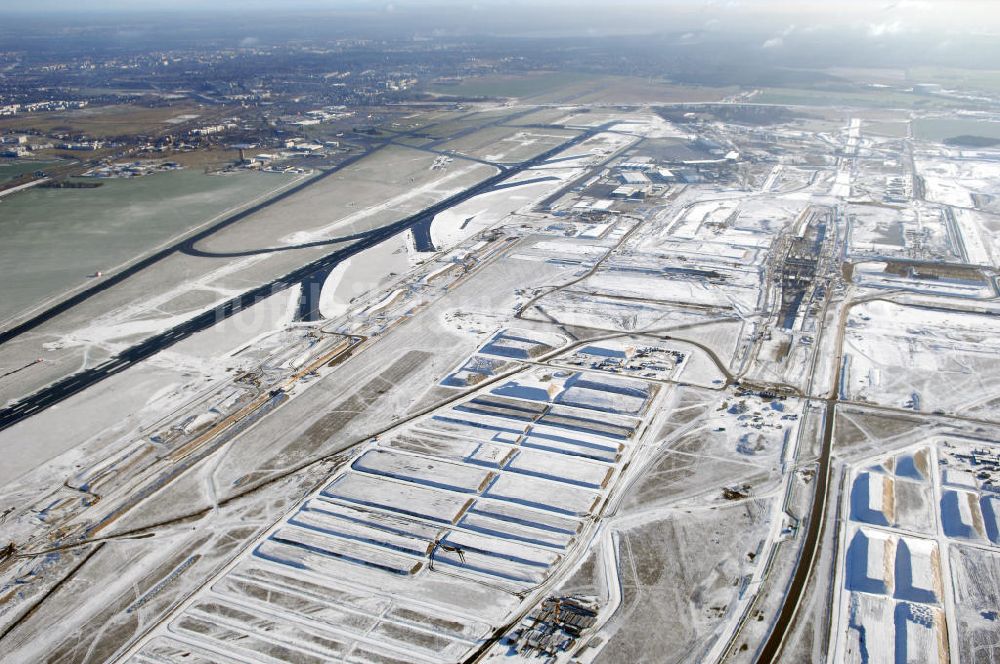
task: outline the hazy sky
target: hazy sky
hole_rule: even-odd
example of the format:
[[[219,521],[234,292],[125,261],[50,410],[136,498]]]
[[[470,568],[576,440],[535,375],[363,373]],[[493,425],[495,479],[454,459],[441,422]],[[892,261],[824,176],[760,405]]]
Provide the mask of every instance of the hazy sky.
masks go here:
[[[926,30],[958,36],[964,32],[979,34],[1000,34],[1000,0],[314,0],[0,0],[0,11],[32,14],[71,13],[214,11],[252,13],[265,11],[277,16],[306,11],[317,13],[362,12],[369,16],[384,14],[388,23],[408,16],[420,16],[422,25],[437,16],[450,25],[462,23],[482,32],[509,32],[519,23],[552,31],[564,23],[567,31],[591,30],[595,32],[736,31],[747,29],[771,33],[762,45],[776,49],[793,36],[836,27],[848,29],[853,36],[866,35],[873,39],[889,39]]]
[[[630,39],[622,43],[638,61],[664,58],[663,67],[696,72],[759,67],[794,69],[850,67],[895,68],[925,65],[998,69],[1000,61],[1000,0],[0,0],[0,48],[29,50],[42,55],[68,46],[61,35],[69,35],[75,47],[139,49],[200,45],[283,44],[287,42],[347,38],[428,38],[479,39],[485,36],[542,38],[531,47],[560,44],[554,38],[604,37]]]
[[[612,0],[29,0],[3,0],[3,9],[28,12],[61,11],[188,11],[256,9],[283,12],[302,9],[319,10],[365,9],[388,12],[420,10],[444,6],[454,9],[474,11],[516,8],[523,12],[544,10],[555,7],[563,10],[604,11],[616,14],[635,11],[717,16],[753,14],[844,22],[881,17],[927,25],[964,22],[968,25],[1000,23],[1000,3],[994,0],[626,0],[619,2]]]

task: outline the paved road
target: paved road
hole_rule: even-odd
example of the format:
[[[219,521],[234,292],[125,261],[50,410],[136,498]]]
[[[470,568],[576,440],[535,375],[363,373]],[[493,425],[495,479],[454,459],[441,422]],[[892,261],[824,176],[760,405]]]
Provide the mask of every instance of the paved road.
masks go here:
[[[428,223],[436,215],[491,189],[506,179],[547,161],[557,154],[582,142],[604,130],[607,124],[589,130],[531,159],[512,167],[409,217],[362,235],[354,243],[307,264],[275,280],[248,291],[171,329],[148,338],[101,364],[59,380],[6,408],[0,410],[0,431],[7,428],[84,390],[113,375],[119,373],[194,334],[207,329],[237,313],[275,294],[309,279],[314,273],[328,270],[342,261],[416,225]],[[81,296],[94,294],[86,291],[8,332],[7,338],[18,329],[29,324],[33,327],[76,304]],[[161,252],[128,270],[130,274],[164,257]],[[192,246],[198,240],[196,236],[164,251],[173,252],[184,246]],[[113,278],[95,287],[104,290],[121,281]],[[221,223],[228,225],[248,215],[249,210]],[[301,185],[281,195],[281,199],[301,189]],[[218,228],[202,231],[206,235]]]

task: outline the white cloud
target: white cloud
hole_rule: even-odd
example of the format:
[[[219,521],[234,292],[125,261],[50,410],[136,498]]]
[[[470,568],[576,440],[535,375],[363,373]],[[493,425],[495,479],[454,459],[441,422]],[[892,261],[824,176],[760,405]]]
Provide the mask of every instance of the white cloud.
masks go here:
[[[869,24],[868,29],[869,36],[874,37],[878,37],[896,35],[903,31],[904,28],[902,23],[898,20],[895,21]]]
[[[719,8],[730,9],[742,8],[743,4],[740,0],[729,0],[725,1],[719,0],[706,0],[703,7],[715,9]]]
[[[933,4],[927,0],[899,0],[886,6],[887,11],[909,10],[914,11],[928,11],[933,9]]]
[[[793,24],[785,28],[779,35],[765,41],[762,45],[762,49],[772,49],[784,46],[784,39],[792,35],[796,30],[796,26]]]

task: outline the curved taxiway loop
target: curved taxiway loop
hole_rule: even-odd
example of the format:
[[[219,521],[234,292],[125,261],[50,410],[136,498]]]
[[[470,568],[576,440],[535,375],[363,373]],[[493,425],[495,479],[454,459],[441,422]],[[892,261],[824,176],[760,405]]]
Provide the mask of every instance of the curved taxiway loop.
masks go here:
[[[5,429],[86,389],[115,374],[119,373],[194,334],[207,329],[250,306],[302,282],[318,271],[327,270],[344,260],[418,224],[427,223],[436,215],[490,190],[508,178],[539,165],[561,152],[577,145],[606,130],[610,122],[590,129],[526,161],[490,177],[419,212],[369,233],[356,242],[309,263],[277,279],[247,291],[164,332],[151,336],[101,364],[63,378],[0,410],[0,430]],[[50,310],[19,327],[41,318],[33,327],[57,314]],[[109,280],[95,287],[103,290],[120,281]],[[60,313],[69,307],[64,303],[54,308]],[[176,251],[185,241],[171,248],[170,252]],[[242,213],[236,218],[243,218],[248,213]]]
[[[387,146],[396,144],[411,147],[397,142],[400,137],[419,137],[441,123],[435,122],[419,129],[397,132],[386,138],[372,143],[372,147],[364,152],[349,157],[335,166],[260,203],[240,211],[189,236],[142,258],[85,289],[81,290],[5,330],[0,330],[0,344],[4,344],[87,301],[91,298],[119,284],[149,267],[178,252],[189,253],[185,248],[194,250],[195,245],[226,228],[321,181]],[[519,112],[503,116],[485,124],[471,126],[455,134],[434,141],[416,149],[424,149],[451,141],[479,130],[504,124],[536,112],[539,107],[531,106]],[[521,170],[520,165],[506,166],[493,164],[504,173]],[[191,253],[208,257],[228,257],[254,254],[231,254]],[[470,113],[458,118],[472,117],[476,113]]]
[[[335,245],[364,239],[380,229],[374,229],[357,233],[304,243],[291,245],[227,252],[210,251],[198,249],[196,245],[206,238],[202,237],[191,238],[183,242],[179,250],[183,254],[195,257],[206,258],[237,258]],[[415,224],[413,228],[418,251],[436,251],[430,238],[430,223],[428,221],[422,224]],[[493,186],[489,191],[500,191],[528,185],[559,180],[556,176],[546,176],[510,183],[503,183]]]
[[[379,144],[368,151],[350,157],[331,169],[290,188],[263,202],[245,209],[202,230],[193,235],[145,257],[117,272],[107,276],[93,285],[55,304],[51,307],[29,318],[6,330],[0,331],[0,344],[4,344],[87,301],[91,298],[123,282],[136,274],[174,254],[183,251],[186,246],[191,246],[240,221],[255,213],[298,193],[351,165],[368,155],[383,148],[385,144]]]
[[[204,258],[235,258],[321,247],[364,239],[373,233],[377,233],[379,229],[375,229],[358,233],[299,244],[228,252],[209,251],[198,249],[195,245],[205,238],[197,238],[186,241],[178,251],[189,256]]]

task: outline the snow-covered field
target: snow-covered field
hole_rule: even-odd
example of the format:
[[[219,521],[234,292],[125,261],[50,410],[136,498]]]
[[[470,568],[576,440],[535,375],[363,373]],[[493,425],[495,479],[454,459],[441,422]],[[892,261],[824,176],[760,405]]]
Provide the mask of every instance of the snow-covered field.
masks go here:
[[[843,397],[855,401],[865,401],[923,412],[940,411],[959,413],[976,413],[987,419],[997,419],[989,406],[1000,394],[1000,323],[991,316],[904,306],[884,301],[871,301],[852,308],[845,334],[845,352],[841,386]]]
[[[1000,186],[1000,164],[994,161],[940,158],[928,156],[917,161],[917,169],[925,183],[928,200],[961,208],[974,208],[975,204],[972,195],[997,191]]]
[[[519,389],[502,387],[482,392],[369,442],[348,466],[273,527],[265,539],[242,556],[140,649],[139,658],[182,645],[205,657],[229,649],[255,659],[275,654],[275,639],[297,654],[303,649],[334,657],[349,650],[397,660],[430,662],[463,657],[524,602],[521,595],[546,580],[588,528],[588,519],[606,498],[606,486],[632,452],[636,423],[630,416],[609,415],[606,409],[640,412],[653,389],[641,381],[606,383],[596,374],[592,380],[564,379],[561,399],[527,383]],[[606,395],[609,401],[573,397],[573,389]],[[225,628],[202,629],[224,619]],[[324,587],[322,597],[306,589]],[[267,627],[258,622],[259,615],[267,615]]]

